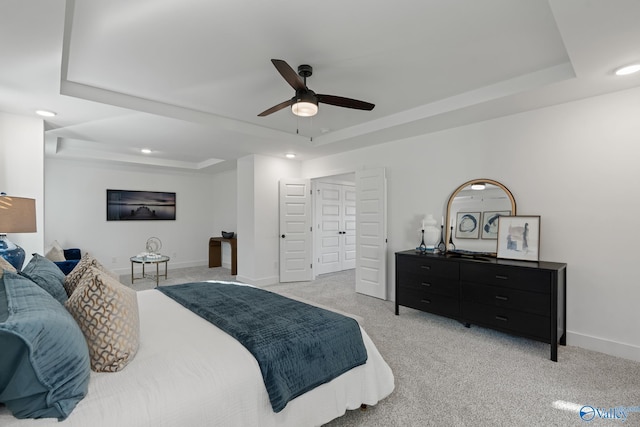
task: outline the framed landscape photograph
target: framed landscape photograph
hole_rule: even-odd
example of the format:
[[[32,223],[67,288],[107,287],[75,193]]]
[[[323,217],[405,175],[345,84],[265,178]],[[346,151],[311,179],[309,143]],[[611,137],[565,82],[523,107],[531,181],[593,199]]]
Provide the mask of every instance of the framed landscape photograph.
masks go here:
[[[479,237],[480,225],[480,212],[457,212],[456,219],[455,238],[462,239],[476,239]]]
[[[499,216],[498,221],[498,228],[497,257],[499,258],[535,261],[539,261],[540,233],[540,216]]]
[[[172,192],[139,191],[125,190],[117,190],[107,189],[107,221],[124,221],[147,220],[176,220],[176,193]]]
[[[511,215],[511,211],[486,211],[482,213],[481,239],[497,239],[498,229],[498,218],[501,216],[507,216]]]

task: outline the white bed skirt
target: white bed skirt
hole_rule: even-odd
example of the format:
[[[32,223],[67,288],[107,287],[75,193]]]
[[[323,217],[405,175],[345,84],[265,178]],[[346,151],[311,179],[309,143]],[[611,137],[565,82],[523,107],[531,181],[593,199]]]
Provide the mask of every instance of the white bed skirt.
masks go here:
[[[351,370],[337,378],[291,401],[283,411],[274,414],[256,360],[242,345],[225,333],[158,291],[149,290],[138,292],[140,312],[141,341],[139,351],[134,359],[123,371],[115,373],[100,373],[92,372],[88,394],[63,423],[55,419],[19,420],[13,417],[5,407],[0,408],[0,427],[54,426],[65,427],[116,427],[261,426],[319,426],[344,414],[346,410],[359,408],[361,404],[373,405],[394,391],[394,376],[364,329],[362,335],[368,354],[367,363]]]

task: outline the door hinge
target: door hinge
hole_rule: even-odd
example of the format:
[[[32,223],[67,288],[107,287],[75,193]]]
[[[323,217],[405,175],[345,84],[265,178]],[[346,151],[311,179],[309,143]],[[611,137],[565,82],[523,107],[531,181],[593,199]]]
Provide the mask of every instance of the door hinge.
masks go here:
[[[312,264],[310,264],[310,268],[312,269]]]

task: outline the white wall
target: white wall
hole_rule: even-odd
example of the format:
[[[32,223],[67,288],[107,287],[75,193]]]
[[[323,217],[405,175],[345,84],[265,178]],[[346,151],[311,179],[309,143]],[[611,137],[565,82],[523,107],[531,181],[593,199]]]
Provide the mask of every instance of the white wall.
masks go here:
[[[30,233],[10,234],[6,236],[13,242],[24,249],[26,253],[25,266],[34,252],[42,253],[44,246],[44,180],[43,176],[44,142],[44,122],[40,119],[0,113],[0,192],[4,192],[11,196],[32,198],[36,199],[36,219],[37,233]]]
[[[238,250],[238,280],[253,284],[260,285],[274,283],[279,280],[279,182],[281,178],[294,178],[300,176],[300,162],[296,161],[258,155],[251,155],[238,160],[238,227],[239,231]]]
[[[211,237],[221,236],[221,231],[229,231],[237,232],[237,172],[234,168],[233,170],[221,172],[213,176],[210,193],[213,198],[212,202],[211,219],[212,227],[213,231]],[[231,251],[229,243],[222,243],[222,266],[231,269]]]
[[[313,177],[368,167],[386,166],[388,185],[388,270],[389,297],[393,298],[395,270],[392,253],[416,247],[416,230],[425,213],[433,213],[437,219],[443,214],[450,193],[460,184],[474,178],[492,178],[506,185],[516,198],[518,214],[541,215],[541,259],[568,263],[567,317],[568,343],[640,361],[640,335],[637,330],[638,322],[637,309],[640,293],[636,271],[638,231],[635,226],[640,200],[637,196],[640,173],[637,163],[640,153],[640,88],[561,105],[305,162],[302,170],[303,176]]]
[[[212,192],[212,177],[205,174],[124,166],[94,162],[85,162],[47,158],[45,164],[46,194],[45,242],[48,246],[55,239],[65,248],[76,247],[90,253],[108,268],[122,274],[130,272],[129,258],[145,250],[146,240],[154,235],[162,240],[162,253],[171,257],[168,269],[208,264],[208,241],[210,237],[220,235],[220,230],[214,230],[213,214],[216,197]],[[108,189],[176,192],[176,221],[106,221],[106,193]]]

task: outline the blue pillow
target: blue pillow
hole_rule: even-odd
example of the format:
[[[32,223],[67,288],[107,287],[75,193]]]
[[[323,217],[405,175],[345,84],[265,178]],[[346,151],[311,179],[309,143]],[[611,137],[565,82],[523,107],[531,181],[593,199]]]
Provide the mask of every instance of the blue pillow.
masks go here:
[[[5,405],[17,418],[57,418],[62,421],[70,414],[77,404],[87,393],[90,374],[90,365],[87,344],[81,331],[73,318],[62,305],[44,290],[31,281],[17,274],[5,271],[0,280],[0,403]]]
[[[64,286],[65,275],[58,266],[44,256],[34,253],[32,258],[20,273],[34,282],[50,294],[62,304],[66,302],[68,298]]]

